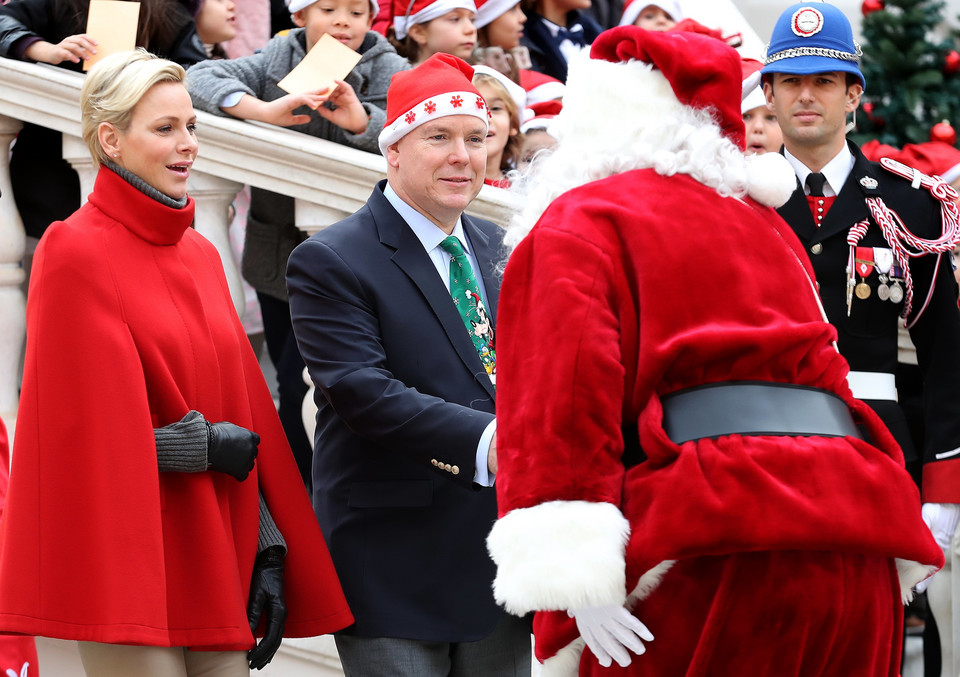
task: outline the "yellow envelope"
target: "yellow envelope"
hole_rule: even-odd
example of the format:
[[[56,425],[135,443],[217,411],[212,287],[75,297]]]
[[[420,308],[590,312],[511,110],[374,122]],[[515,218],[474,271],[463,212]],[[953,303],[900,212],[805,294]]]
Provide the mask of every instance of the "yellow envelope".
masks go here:
[[[91,0],[89,10],[86,32],[92,39],[98,43],[96,47],[97,53],[83,62],[83,70],[87,71],[94,64],[106,56],[121,51],[130,51],[135,50],[140,6],[140,2],[117,0]]]
[[[361,59],[361,55],[328,34],[324,34],[296,67],[279,82],[278,86],[293,95],[329,87],[331,92],[336,86],[334,80],[343,80]]]

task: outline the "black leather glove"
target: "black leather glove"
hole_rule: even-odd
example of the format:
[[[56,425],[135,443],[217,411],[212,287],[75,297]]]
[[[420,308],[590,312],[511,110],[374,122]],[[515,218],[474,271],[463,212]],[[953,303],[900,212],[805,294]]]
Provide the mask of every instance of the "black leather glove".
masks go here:
[[[228,474],[240,481],[245,480],[253,468],[258,451],[257,446],[260,442],[259,434],[228,422],[219,422],[208,425],[207,452],[207,462],[210,469]]]
[[[287,609],[284,599],[284,558],[285,552],[280,546],[271,546],[259,553],[255,561],[248,607],[248,616],[251,632],[255,632],[261,617],[265,613],[265,627],[264,636],[258,645],[248,652],[249,668],[260,670],[270,662],[281,644],[287,613]]]

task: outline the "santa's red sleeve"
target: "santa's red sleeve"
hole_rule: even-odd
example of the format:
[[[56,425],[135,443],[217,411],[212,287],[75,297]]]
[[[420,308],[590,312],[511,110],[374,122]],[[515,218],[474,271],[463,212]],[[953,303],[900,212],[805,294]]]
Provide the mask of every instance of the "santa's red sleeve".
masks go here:
[[[627,302],[608,250],[574,233],[539,226],[518,245],[505,270],[498,314],[498,472],[496,484],[501,517],[488,538],[488,548],[498,567],[494,588],[496,600],[513,614],[619,603],[626,599],[625,552],[630,527],[619,508],[624,475],[621,423],[626,376],[621,361],[619,306]],[[544,214],[540,224],[583,219],[574,206],[559,200]]]

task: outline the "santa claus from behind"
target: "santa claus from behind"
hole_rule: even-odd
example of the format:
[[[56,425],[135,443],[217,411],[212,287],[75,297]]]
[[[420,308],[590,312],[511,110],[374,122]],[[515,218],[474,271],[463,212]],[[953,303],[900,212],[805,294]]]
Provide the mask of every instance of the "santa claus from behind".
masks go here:
[[[601,34],[587,57],[571,62],[563,110],[555,120],[558,148],[535,160],[532,174],[519,186],[526,203],[507,234],[513,249],[506,265],[498,315],[498,519],[487,542],[496,565],[495,598],[514,614],[535,613],[536,652],[546,675],[890,675],[898,675],[903,601],[916,583],[942,567],[943,556],[921,519],[919,493],[904,469],[901,451],[872,410],[853,398],[845,380],[848,365],[835,348],[836,331],[824,320],[807,254],[773,208],[787,200],[797,179],[779,154],[744,157],[740,61],[735,51],[715,39],[689,33],[658,33],[624,26]]]

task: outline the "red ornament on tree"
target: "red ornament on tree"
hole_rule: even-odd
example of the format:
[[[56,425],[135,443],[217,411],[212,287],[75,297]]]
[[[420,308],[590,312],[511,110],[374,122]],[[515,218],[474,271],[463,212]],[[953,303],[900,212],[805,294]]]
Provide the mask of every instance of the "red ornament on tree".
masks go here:
[[[957,139],[957,135],[956,131],[948,121],[944,120],[936,124],[931,128],[930,135],[930,140],[943,142],[952,146],[956,144]]]
[[[943,72],[948,75],[956,74],[960,69],[960,54],[955,50],[951,50],[945,54],[944,61]]]
[[[874,110],[874,104],[871,102],[866,102],[861,106],[864,112],[868,119],[872,119]]]
[[[864,0],[861,6],[862,15],[866,17],[874,12],[886,9],[883,0]]]

